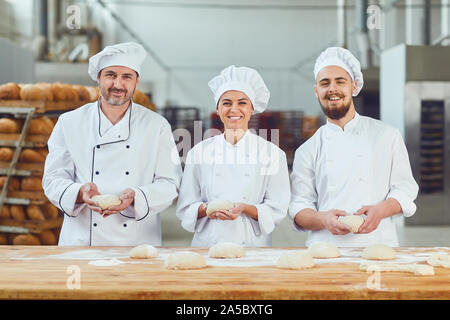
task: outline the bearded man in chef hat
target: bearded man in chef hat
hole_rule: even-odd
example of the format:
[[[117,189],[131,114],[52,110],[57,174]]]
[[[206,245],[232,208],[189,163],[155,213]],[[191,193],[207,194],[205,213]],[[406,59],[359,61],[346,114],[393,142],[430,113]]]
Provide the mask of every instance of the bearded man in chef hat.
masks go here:
[[[161,246],[161,231],[159,213],[168,207],[177,196],[182,173],[180,162],[171,156],[176,148],[170,125],[164,117],[132,101],[133,94],[139,82],[142,64],[146,56],[144,48],[137,43],[129,42],[105,47],[102,51],[90,58],[88,72],[91,78],[98,83],[100,94],[98,101],[83,106],[60,116],[48,142],[49,153],[46,159],[43,181],[44,192],[48,199],[64,213],[64,220],[59,239],[59,245],[123,245],[130,246],[144,243]],[[99,195],[106,196],[97,200]]]
[[[295,228],[300,231],[308,231],[307,247],[315,242],[328,242],[340,246],[358,247],[381,243],[391,246],[399,245],[393,217],[401,214],[405,217],[412,216],[416,210],[414,202],[418,192],[418,186],[412,174],[407,151],[401,135],[397,129],[378,120],[359,115],[355,109],[353,99],[363,88],[363,76],[359,62],[349,50],[338,47],[330,47],[321,53],[317,59],[314,68],[315,83],[314,92],[327,119],[327,123],[318,129],[314,135],[296,150],[291,177],[292,185],[292,193],[289,214],[293,220]],[[352,233],[349,226],[339,221],[341,217],[352,214],[365,218],[356,233]]]

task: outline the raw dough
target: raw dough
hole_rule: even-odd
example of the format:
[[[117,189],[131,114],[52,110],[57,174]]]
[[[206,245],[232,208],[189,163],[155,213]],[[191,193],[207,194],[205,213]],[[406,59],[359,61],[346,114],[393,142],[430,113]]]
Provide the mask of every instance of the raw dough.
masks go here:
[[[291,251],[283,253],[279,256],[277,263],[277,268],[298,269],[303,269],[310,268],[314,266],[314,260],[312,256],[306,251]]]
[[[245,255],[245,248],[240,245],[234,243],[226,242],[222,242],[224,243],[219,243],[214,245],[210,248],[208,253],[209,257],[214,258],[237,258],[244,257]]]
[[[365,270],[369,272],[372,271],[377,271],[381,272],[386,271],[391,271],[410,272],[416,275],[434,275],[434,268],[431,266],[423,264],[407,264],[385,263],[363,263],[359,266],[361,270]]]
[[[168,269],[194,269],[203,268],[206,266],[206,262],[204,258],[200,254],[193,252],[187,251],[177,252],[178,253],[169,254],[165,260],[164,267]]]
[[[95,201],[101,209],[105,210],[113,206],[120,205],[121,201],[117,195],[111,194],[105,194],[101,195],[97,195],[92,197],[91,200]]]
[[[386,260],[395,259],[396,255],[394,250],[390,247],[386,245],[382,244],[375,244],[367,247],[363,250],[362,254],[362,258],[372,260]]]
[[[232,202],[225,200],[214,200],[210,202],[208,202],[206,212],[207,215],[210,216],[210,214],[216,211],[223,210],[228,210],[233,208],[234,206]]]
[[[157,257],[158,253],[157,249],[150,245],[146,244],[142,244],[133,248],[130,252],[130,257],[133,258],[139,258],[144,259]]]
[[[450,268],[450,255],[448,254],[444,254],[434,253],[428,257],[427,262],[429,265],[439,267]]]
[[[353,232],[354,233],[358,231],[360,227],[364,222],[365,221],[364,218],[358,215],[346,215],[348,216],[343,216],[339,218],[339,222],[340,222],[350,227],[352,233]]]
[[[325,242],[317,242],[313,244],[309,247],[308,251],[314,259],[315,258],[333,258],[340,257],[340,252],[338,248],[333,244]]]

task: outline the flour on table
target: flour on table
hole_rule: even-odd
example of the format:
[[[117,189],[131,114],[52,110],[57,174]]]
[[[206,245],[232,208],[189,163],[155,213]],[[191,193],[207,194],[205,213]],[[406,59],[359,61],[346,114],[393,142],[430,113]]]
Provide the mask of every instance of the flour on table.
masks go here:
[[[364,270],[369,272],[374,271],[384,272],[389,271],[408,272],[413,273],[416,275],[434,275],[434,269],[432,266],[423,264],[408,264],[386,263],[366,263],[368,262],[360,264],[360,270]]]
[[[89,261],[88,264],[96,266],[113,266],[121,264],[125,263],[124,262],[116,259],[110,259],[106,260],[97,260]]]

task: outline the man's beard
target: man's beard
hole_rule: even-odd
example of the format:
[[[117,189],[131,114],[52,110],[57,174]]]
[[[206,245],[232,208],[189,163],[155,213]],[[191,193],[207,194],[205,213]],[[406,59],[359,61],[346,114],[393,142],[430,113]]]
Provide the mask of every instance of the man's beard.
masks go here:
[[[126,94],[129,92],[126,90],[120,90],[116,88],[112,87],[113,88],[106,89],[100,85],[99,86],[101,94],[101,95],[105,100],[108,104],[114,105],[116,106],[120,106],[126,103],[131,99],[133,95],[135,90],[134,89],[131,95]],[[123,98],[116,98],[112,96],[112,91],[117,92],[124,92],[125,94]]]
[[[327,117],[333,120],[339,120],[346,116],[350,108],[351,104],[351,99],[347,104],[343,104],[343,105],[339,107],[336,107],[328,108],[323,105],[319,98],[319,103],[321,106],[322,110]],[[327,101],[329,98],[327,95],[325,98]],[[342,98],[344,97],[342,96],[338,96]]]

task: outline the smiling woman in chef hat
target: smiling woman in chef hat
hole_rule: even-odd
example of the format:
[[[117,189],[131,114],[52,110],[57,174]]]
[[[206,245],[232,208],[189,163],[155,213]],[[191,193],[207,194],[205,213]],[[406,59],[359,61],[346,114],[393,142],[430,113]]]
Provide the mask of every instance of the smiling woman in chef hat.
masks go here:
[[[256,70],[250,68],[231,65],[211,80],[208,84],[214,95],[214,100],[217,113],[224,125],[224,133],[205,140],[194,146],[188,153],[177,205],[177,214],[186,230],[195,233],[192,243],[193,246],[208,246],[222,242],[231,242],[248,246],[271,246],[271,235],[276,225],[286,216],[290,195],[289,178],[285,153],[274,144],[254,134],[247,129],[251,114],[263,112],[267,106],[270,94],[262,78]]]

